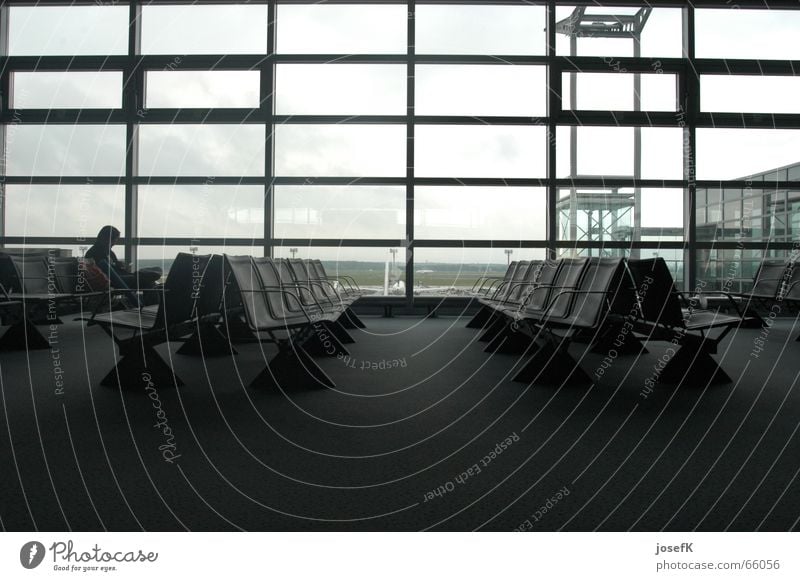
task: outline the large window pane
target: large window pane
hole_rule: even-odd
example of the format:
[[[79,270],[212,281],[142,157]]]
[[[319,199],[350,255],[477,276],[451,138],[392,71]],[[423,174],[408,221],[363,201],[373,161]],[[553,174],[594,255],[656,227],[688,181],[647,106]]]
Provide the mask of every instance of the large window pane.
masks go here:
[[[542,240],[546,238],[546,190],[542,188],[508,187],[416,187],[415,192],[415,238],[421,239],[476,240]]]
[[[546,132],[544,126],[483,126],[418,125],[416,129],[415,142],[416,176],[433,177],[470,178],[474,177],[515,178],[543,177],[545,172],[546,148]]]
[[[684,193],[683,189],[671,188],[658,189],[652,188],[643,188],[641,192],[641,216],[642,240],[672,240],[683,239],[684,233]]]
[[[481,278],[490,277],[502,278],[511,260],[543,260],[547,254],[544,248],[488,248],[484,249],[466,248],[416,248],[415,253],[414,294],[418,296],[465,296]]]
[[[557,176],[561,178],[572,177],[633,177],[635,170],[634,150],[635,146],[635,129],[631,127],[600,127],[586,126],[573,128],[561,126],[557,131]],[[641,177],[645,179],[681,179],[683,175],[683,131],[679,128],[641,127]],[[570,145],[573,139],[573,132],[577,141],[577,167],[573,167],[571,159]]]
[[[80,237],[92,241],[102,226],[108,224],[116,224],[119,228],[124,222],[124,186],[107,185],[6,185],[5,206],[6,235],[17,236]]]
[[[700,58],[800,60],[800,45],[796,42],[798,26],[800,28],[800,12],[796,10],[778,10],[770,9],[752,10],[728,8],[724,9],[695,9],[696,37],[696,56]]]
[[[276,88],[275,93],[277,114],[376,115],[383,114],[404,115],[406,111],[406,87],[407,67],[402,65],[359,64],[278,64],[276,68]]]
[[[142,27],[141,54],[265,54],[267,50],[267,5],[248,5],[231,3],[215,5],[146,5],[142,7]]]
[[[393,177],[406,175],[406,131],[404,125],[306,125],[284,124],[275,127],[275,175],[286,176],[312,176]]]
[[[800,91],[800,77],[786,76],[731,75],[701,75],[701,110],[715,112],[784,113],[800,113],[800,101],[796,98]]]
[[[508,55],[539,55],[545,53],[546,45],[546,8],[539,6],[475,6],[453,5],[417,5],[414,16],[416,29],[416,53],[421,54],[485,54]]]
[[[259,176],[264,174],[265,160],[264,148],[265,130],[264,125],[216,125],[142,125],[139,129],[139,170],[141,175],[166,176]]]
[[[73,6],[9,6],[9,31],[8,48],[11,56],[37,55],[113,55],[128,54],[128,26],[129,10],[127,6],[99,6],[95,5]]]
[[[556,54],[561,55],[617,57],[635,56],[635,35],[637,31],[640,38],[639,47],[640,55],[644,57],[668,57],[681,58],[682,54],[682,12],[681,8],[622,7],[608,6],[602,7],[589,5],[585,7],[573,6],[560,6],[556,8],[557,31],[556,36]],[[576,52],[573,54],[570,44],[571,34],[576,37]],[[619,69],[620,65],[612,60],[608,63],[610,68]],[[630,29],[634,34],[627,34]],[[620,33],[623,28],[626,32]]]
[[[210,183],[202,185],[144,185],[138,187],[139,235],[143,237],[191,237],[200,239],[204,237],[261,238],[264,232],[264,188],[260,186],[232,185],[215,185]]]
[[[647,188],[637,191],[632,188],[565,188],[560,190],[557,206],[559,225],[558,234],[559,240],[602,242],[629,242],[634,241],[667,242],[681,241],[684,237],[684,223],[683,208],[684,192],[680,189],[655,189]]]
[[[593,110],[628,111],[638,110],[645,111],[677,111],[677,74],[589,73],[562,73],[562,108],[566,110],[572,109]],[[571,86],[574,81],[576,92],[576,105],[571,102]],[[638,93],[635,89],[635,81],[638,77],[642,89]],[[639,108],[634,107],[638,96]]]
[[[405,296],[405,277],[406,257],[405,248],[343,247],[302,246],[296,247],[282,246],[274,249],[274,257],[280,258],[318,259],[322,261],[328,277],[351,276],[365,293],[379,296]]]
[[[337,239],[366,239],[371,238],[405,239],[405,209],[406,195],[404,187],[383,186],[276,186],[274,192],[275,238]]]
[[[321,4],[305,5],[289,5],[279,4],[277,8],[277,25],[276,40],[278,53],[303,54],[313,54],[388,53],[401,54],[406,52],[407,42],[407,5],[325,5]]]
[[[94,71],[90,72],[76,71],[49,72],[41,71],[17,71],[12,74],[12,92],[11,107],[17,109],[51,109],[72,108],[76,109],[97,108],[120,108],[122,104],[122,71]]]
[[[547,103],[546,66],[503,65],[418,65],[415,70],[415,87],[416,91],[415,112],[419,115],[509,116],[546,116]]]
[[[73,176],[77,175],[98,176],[112,176],[123,175],[125,170],[126,132],[124,125],[39,125],[19,124],[9,126],[6,131],[7,174],[15,176],[25,175],[38,176]]]
[[[150,108],[258,108],[260,103],[260,75],[258,71],[147,71],[146,76],[145,105]]]
[[[745,178],[789,165],[796,165],[800,154],[800,130],[752,129],[725,129],[697,128],[697,178],[720,180]],[[785,170],[782,175],[774,174],[766,179],[787,179]]]

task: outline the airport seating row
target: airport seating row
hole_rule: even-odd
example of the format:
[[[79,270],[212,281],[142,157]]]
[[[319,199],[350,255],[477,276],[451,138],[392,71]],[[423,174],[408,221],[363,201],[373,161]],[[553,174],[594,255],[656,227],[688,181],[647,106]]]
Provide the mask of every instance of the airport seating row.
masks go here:
[[[350,307],[363,294],[351,277],[329,277],[320,260],[254,258],[247,256],[181,254],[177,256],[162,288],[140,291],[156,295],[157,304],[139,309],[107,310],[110,292],[94,292],[82,277],[76,258],[0,256],[0,319],[11,326],[0,340],[0,348],[43,348],[48,344],[35,325],[60,323],[52,305],[71,302],[81,307],[91,304],[91,315],[82,317],[90,325],[98,325],[114,339],[121,359],[100,383],[107,386],[136,387],[144,372],[166,385],[183,383],[154,349],[163,342],[182,341],[180,355],[236,355],[236,341],[274,342],[279,351],[250,385],[310,384],[334,387],[334,383],[314,361],[315,356],[346,356],[346,344],[353,341],[347,330],[364,326]],[[592,381],[567,351],[573,341],[590,341],[598,354],[612,350],[616,356],[643,352],[646,341],[666,341],[675,345],[667,362],[659,372],[657,380],[676,384],[689,375],[696,381],[723,382],[731,381],[712,356],[730,331],[755,315],[756,305],[800,304],[800,272],[791,261],[764,260],[749,293],[722,293],[738,311],[735,316],[718,309],[700,308],[701,302],[678,291],[664,259],[568,258],[557,260],[511,262],[503,277],[484,277],[471,289],[481,308],[467,326],[481,329],[487,352],[510,352],[531,355],[515,376],[517,381],[551,383]]]
[[[766,324],[762,316],[765,311],[774,310],[776,306],[785,307],[791,311],[797,312],[800,307],[800,267],[795,259],[784,260],[774,259],[767,259],[762,261],[755,274],[751,290],[743,293],[730,292],[723,289],[717,292],[726,297],[734,306],[739,314],[762,325]],[[800,341],[800,336],[795,340]]]
[[[334,383],[314,361],[313,356],[335,356],[348,353],[344,344],[354,342],[347,329],[365,326],[350,308],[362,294],[355,281],[329,277],[320,261],[286,260],[225,255],[198,255],[178,253],[161,288],[145,291],[158,294],[158,304],[142,308],[96,312],[86,319],[88,325],[101,327],[116,343],[120,359],[100,383],[105,386],[136,389],[142,387],[143,379],[161,385],[183,385],[182,381],[155,349],[157,345],[172,341],[184,341],[178,354],[210,356],[237,354],[234,344],[241,341],[273,342],[279,351],[251,383],[252,387],[302,385],[334,387]]]
[[[3,302],[13,302],[20,305],[18,316],[11,317],[9,329],[0,337],[0,350],[41,349],[48,347],[49,343],[35,326],[61,324],[61,315],[65,306],[80,311],[96,309],[108,299],[108,293],[94,291],[81,270],[79,260],[75,258],[42,254],[4,254],[0,255],[0,290]]]
[[[642,340],[672,342],[667,363],[660,370],[656,379],[663,382],[676,383],[687,377],[706,382],[726,382],[731,380],[712,357],[720,343],[731,330],[742,323],[744,317],[715,310],[701,309],[696,298],[687,297],[676,289],[674,280],[663,258],[637,260],[617,258],[566,258],[552,261],[520,261],[510,266],[503,278],[477,285],[476,293],[481,308],[467,326],[483,330],[481,340],[488,342],[486,352],[510,352],[530,356],[516,374],[514,380],[552,384],[573,383],[590,383],[592,379],[569,354],[568,347],[574,340],[585,340],[592,343],[594,352],[618,355],[643,352]]]

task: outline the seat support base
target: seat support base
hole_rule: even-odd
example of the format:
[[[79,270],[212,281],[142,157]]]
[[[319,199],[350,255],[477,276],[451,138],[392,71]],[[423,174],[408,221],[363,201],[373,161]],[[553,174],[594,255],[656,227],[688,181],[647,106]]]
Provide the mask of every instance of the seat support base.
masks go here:
[[[515,376],[514,381],[518,382],[557,386],[564,385],[587,385],[592,383],[591,379],[579,366],[577,362],[568,352],[566,344],[550,341],[542,342],[535,353]]]
[[[710,354],[710,350],[701,345],[689,344],[680,347],[670,359],[658,377],[659,383],[672,384],[691,384],[700,387],[710,384],[724,384],[733,382],[727,374],[717,363]]]
[[[484,305],[482,305],[479,310],[466,325],[467,328],[481,329],[491,320],[494,314],[492,310]]]
[[[215,324],[200,324],[190,336],[177,351],[178,354],[190,356],[195,356],[200,355],[206,357],[228,356],[238,354],[232,343],[220,330]]]
[[[339,320],[344,327],[350,329],[363,329],[367,327],[360,318],[353,312],[352,308],[348,307],[344,311]]]
[[[250,388],[277,388],[281,389],[294,388],[336,388],[335,383],[318,365],[302,346],[295,344],[282,347],[280,351],[256,377],[250,383]]]
[[[0,338],[0,351],[9,350],[37,350],[50,348],[50,344],[46,338],[28,318],[24,318],[12,324]]]
[[[169,365],[150,345],[132,344],[130,348],[120,348],[121,358],[101,382],[101,386],[117,388],[124,390],[142,390],[151,383],[158,388],[171,388],[184,385],[183,381],[177,376]]]

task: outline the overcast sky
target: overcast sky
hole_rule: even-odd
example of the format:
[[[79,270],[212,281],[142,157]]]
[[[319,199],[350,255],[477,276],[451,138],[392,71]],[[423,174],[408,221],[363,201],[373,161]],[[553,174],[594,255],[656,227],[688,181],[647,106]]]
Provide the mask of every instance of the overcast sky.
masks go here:
[[[547,135],[544,126],[416,126],[414,172],[419,177],[544,178]],[[403,177],[406,171],[405,125],[284,125],[275,128],[275,169],[277,175]],[[417,115],[546,116],[546,67],[503,64],[494,65],[419,65],[415,71]],[[277,66],[275,103],[277,114],[404,115],[406,110],[406,66],[388,64],[284,64]],[[400,187],[321,187],[310,184],[276,190],[276,236],[316,238],[404,238],[405,190]],[[417,188],[417,238],[484,239],[542,239],[545,235],[545,190],[538,188],[426,188]],[[263,176],[266,128],[256,125],[140,126],[139,171],[141,175]],[[416,51],[420,54],[545,54],[545,9],[531,6],[441,6],[417,6]],[[263,231],[263,196],[259,187],[210,186],[154,186],[140,189],[140,235],[260,237]],[[278,6],[277,49],[280,53],[406,53],[407,6]],[[144,6],[141,52],[148,54],[266,53],[266,7],[258,6],[183,6]],[[11,175],[123,175],[126,137],[124,126],[9,126],[7,174]],[[11,7],[9,54],[125,54],[127,50],[127,7]],[[123,224],[123,196],[119,188],[102,186],[16,186],[8,189],[7,228],[8,235],[83,235],[106,223]],[[697,10],[697,57],[800,59],[800,11]],[[697,166],[699,179],[732,179],[799,161],[800,131],[703,129],[698,130]],[[147,73],[147,107],[257,107],[259,98],[258,71],[188,71],[177,69]],[[121,72],[19,73],[14,76],[13,105],[17,108],[113,108],[121,106]],[[800,112],[799,78],[717,76],[701,78],[701,107],[707,111]],[[558,175],[633,175],[633,128],[589,127],[578,129],[578,167],[569,168],[569,128],[558,129]],[[579,74],[577,105],[564,101],[564,108],[632,110],[634,75],[618,73],[610,57],[608,74]],[[678,128],[642,129],[642,174],[644,178],[682,179],[683,136]],[[657,7],[647,23],[641,46],[643,57],[681,57],[681,10]],[[642,221],[645,227],[680,227],[683,219],[680,190],[644,192]],[[641,99],[646,111],[676,111],[676,78],[670,74],[643,77]],[[579,55],[632,56],[631,41],[580,38]],[[506,260],[501,251],[467,251],[476,260]],[[453,258],[453,252],[427,250],[430,260]],[[556,54],[568,55],[568,39],[559,34]],[[356,250],[347,256],[372,260],[376,251]],[[557,19],[570,15],[572,7],[558,7]],[[613,10],[589,8],[589,12],[607,13]]]

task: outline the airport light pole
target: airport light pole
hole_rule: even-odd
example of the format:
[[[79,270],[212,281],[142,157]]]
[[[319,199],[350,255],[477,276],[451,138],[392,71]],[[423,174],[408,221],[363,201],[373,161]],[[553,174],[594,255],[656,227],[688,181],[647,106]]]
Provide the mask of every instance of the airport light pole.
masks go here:
[[[395,262],[396,254],[398,253],[398,249],[396,248],[390,248],[389,251],[392,255],[392,261],[391,265],[392,269],[392,274],[394,274],[395,268]]]

